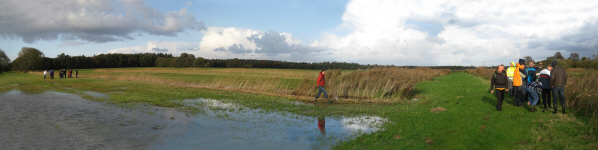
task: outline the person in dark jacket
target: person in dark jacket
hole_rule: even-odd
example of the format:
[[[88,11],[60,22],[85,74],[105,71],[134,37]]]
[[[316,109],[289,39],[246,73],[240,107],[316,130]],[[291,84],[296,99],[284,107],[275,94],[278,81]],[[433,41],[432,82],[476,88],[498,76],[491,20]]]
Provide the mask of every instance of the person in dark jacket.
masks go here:
[[[497,104],[496,108],[498,111],[502,111],[502,105],[504,97],[505,92],[509,90],[508,88],[509,80],[509,79],[506,74],[506,71],[504,71],[504,65],[501,64],[501,65],[497,67],[497,69],[493,75],[491,79],[491,84],[490,89],[492,94],[496,93],[497,100]]]
[[[324,88],[325,84],[325,71],[326,70],[322,69],[318,76],[317,81],[318,92],[314,100],[315,103],[318,98],[319,98],[322,93],[324,93],[324,98],[325,96],[326,100],[328,100],[328,96],[327,92]],[[330,102],[332,101],[327,101]]]
[[[552,70],[552,68],[553,67],[549,66],[545,69],[541,70],[539,78],[538,79],[540,80],[538,81],[542,83],[542,96],[543,104],[545,109],[550,108],[552,108],[551,103],[552,92],[552,88],[550,85],[550,70]]]
[[[51,80],[52,79],[54,78],[54,70],[51,70],[50,73]]]
[[[76,72],[75,75],[76,73],[76,78],[78,78],[78,70],[74,71]]]
[[[566,84],[568,77],[564,68],[558,65],[557,61],[555,60],[551,61],[552,70],[550,70],[550,84],[552,88],[554,109],[553,113],[557,113],[558,104],[558,100],[557,97],[560,98],[561,103],[562,107],[562,113],[565,114],[565,110],[566,106],[564,94],[564,87]]]

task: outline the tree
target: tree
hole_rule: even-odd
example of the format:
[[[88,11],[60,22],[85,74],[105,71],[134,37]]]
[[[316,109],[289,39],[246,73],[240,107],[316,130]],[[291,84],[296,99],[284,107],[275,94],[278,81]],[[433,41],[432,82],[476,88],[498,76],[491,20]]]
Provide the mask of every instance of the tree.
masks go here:
[[[554,56],[556,60],[557,59],[564,59],[564,58],[560,52],[556,52]]]
[[[571,53],[569,58],[567,59],[573,60],[571,61],[576,62],[580,60],[579,55],[578,53]]]
[[[587,56],[586,58],[585,56],[580,59],[582,60],[587,60]]]
[[[8,66],[10,62],[10,60],[2,49],[0,49],[0,73],[1,73],[5,72],[9,70]]]
[[[531,56],[525,56],[524,58],[526,62],[526,63],[533,62],[534,62],[534,61]]]
[[[16,63],[12,66],[14,70],[24,71],[35,70],[43,69],[41,68],[45,65],[43,65],[43,58],[45,57],[43,53],[40,51],[34,48],[27,47],[23,47],[19,53],[17,59],[12,63]]]

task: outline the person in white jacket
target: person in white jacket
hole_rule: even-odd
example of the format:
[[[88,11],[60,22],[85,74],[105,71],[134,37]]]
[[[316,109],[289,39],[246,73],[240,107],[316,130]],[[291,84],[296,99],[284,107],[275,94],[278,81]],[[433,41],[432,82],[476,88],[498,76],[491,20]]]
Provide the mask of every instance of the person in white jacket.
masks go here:
[[[47,71],[46,69],[43,74],[44,74],[44,79],[46,79]]]

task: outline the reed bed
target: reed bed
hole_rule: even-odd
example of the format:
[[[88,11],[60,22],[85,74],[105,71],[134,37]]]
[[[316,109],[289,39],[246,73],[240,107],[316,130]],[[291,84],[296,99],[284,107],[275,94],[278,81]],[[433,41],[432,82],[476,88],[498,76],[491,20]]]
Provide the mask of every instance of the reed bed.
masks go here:
[[[163,68],[140,68],[138,69],[100,69],[79,75],[86,77],[108,79],[136,81],[170,84],[188,85],[218,89],[250,91],[282,95],[313,96],[317,93],[316,82],[318,71],[312,70],[259,69],[195,69]],[[450,74],[450,69],[438,69],[420,68],[410,69],[393,67],[354,71],[328,70],[326,73],[326,89],[330,95],[335,94],[339,97],[350,99],[385,100],[394,100],[407,98],[413,95],[413,88],[416,83],[423,81],[430,81],[435,77]]]
[[[598,119],[598,71],[591,71],[593,72],[588,72],[575,75],[570,75],[565,88],[565,94],[567,105],[574,108],[578,112],[583,115],[589,116],[594,119]]]
[[[331,70],[326,72],[326,89],[330,95],[335,95],[342,98],[363,99],[390,100],[404,99],[413,96],[413,88],[416,83],[423,81],[430,81],[435,77],[451,74],[449,69],[432,69],[420,67],[420,68],[413,69],[395,68],[380,68],[370,69],[363,71],[358,71],[347,73],[342,73],[338,70]],[[312,79],[304,79],[303,83],[292,93],[296,95],[301,95],[314,96],[317,94],[316,85],[316,81]]]
[[[466,69],[466,71],[465,72],[473,75],[476,76],[487,79],[491,79],[492,76],[495,71],[496,70],[485,67],[478,67],[474,69]]]

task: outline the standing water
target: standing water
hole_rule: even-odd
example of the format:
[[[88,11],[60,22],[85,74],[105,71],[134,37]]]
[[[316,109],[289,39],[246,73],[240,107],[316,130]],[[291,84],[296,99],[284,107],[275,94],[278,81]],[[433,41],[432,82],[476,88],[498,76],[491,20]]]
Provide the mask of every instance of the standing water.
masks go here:
[[[376,132],[386,119],[374,116],[330,118],[304,116],[285,112],[269,112],[259,109],[252,109],[229,103],[223,103],[217,100],[198,99],[182,101],[187,105],[193,105],[200,108],[200,113],[192,115],[172,108],[138,105],[126,107],[86,100],[76,95],[53,92],[38,94],[26,94],[15,90],[0,95],[0,149],[176,149],[329,149],[340,141],[348,140],[364,133]],[[92,95],[99,95],[96,93],[88,93]]]

